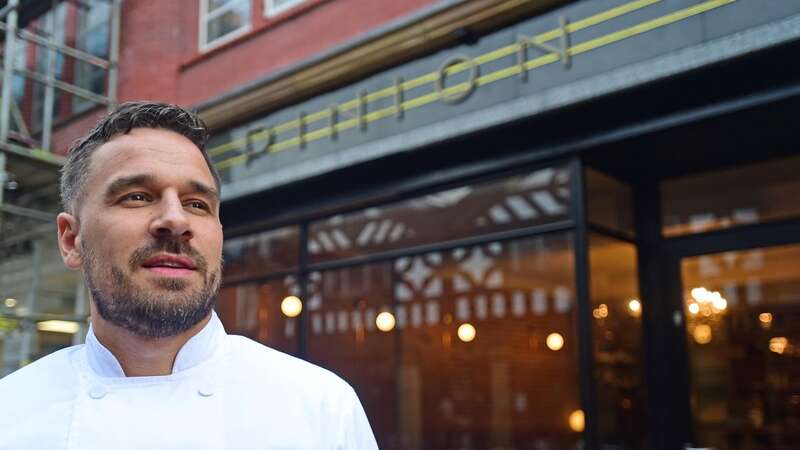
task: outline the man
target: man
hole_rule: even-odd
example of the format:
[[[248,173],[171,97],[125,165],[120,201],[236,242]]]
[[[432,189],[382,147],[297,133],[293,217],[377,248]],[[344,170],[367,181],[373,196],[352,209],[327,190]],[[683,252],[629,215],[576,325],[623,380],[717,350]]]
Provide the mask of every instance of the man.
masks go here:
[[[376,444],[363,410],[352,388],[332,373],[239,336],[227,335],[212,308],[221,280],[222,229],[219,217],[220,180],[204,149],[208,132],[200,119],[177,106],[153,103],[126,103],[101,121],[88,135],[74,143],[62,172],[61,192],[65,211],[57,216],[58,240],[63,261],[69,268],[82,271],[91,296],[91,325],[85,344],[64,349],[39,360],[0,380],[0,449],[88,450],[93,449],[342,449],[377,449]]]

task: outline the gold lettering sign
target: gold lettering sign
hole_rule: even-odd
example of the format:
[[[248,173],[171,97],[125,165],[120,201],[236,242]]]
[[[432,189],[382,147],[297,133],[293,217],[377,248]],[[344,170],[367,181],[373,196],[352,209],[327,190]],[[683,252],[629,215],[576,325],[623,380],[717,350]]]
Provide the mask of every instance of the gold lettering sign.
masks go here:
[[[221,170],[250,162],[254,156],[295,148],[302,148],[311,142],[326,138],[335,139],[344,131],[355,129],[366,131],[369,123],[393,117],[399,120],[411,111],[426,105],[441,101],[451,104],[462,102],[482,86],[515,77],[527,80],[530,72],[560,61],[565,69],[569,69],[575,57],[632,37],[663,27],[735,2],[737,0],[709,0],[624,28],[578,43],[571,42],[571,34],[594,27],[630,13],[661,2],[661,0],[636,0],[572,22],[561,16],[557,27],[533,36],[519,34],[515,43],[472,57],[461,55],[450,57],[441,64],[438,70],[408,80],[398,77],[386,87],[375,92],[361,91],[351,100],[310,113],[300,112],[295,120],[247,132],[246,136],[209,149],[209,154],[219,160],[214,164]],[[505,60],[510,63],[505,67],[483,74],[480,69],[484,64]],[[467,71],[467,81],[446,87],[447,77]],[[373,110],[369,107],[379,101],[392,98],[391,106]],[[430,91],[408,98],[405,93],[427,86]],[[530,50],[539,50],[541,55],[529,59]],[[323,125],[311,130],[311,125],[318,123]],[[253,144],[263,141],[260,149]]]

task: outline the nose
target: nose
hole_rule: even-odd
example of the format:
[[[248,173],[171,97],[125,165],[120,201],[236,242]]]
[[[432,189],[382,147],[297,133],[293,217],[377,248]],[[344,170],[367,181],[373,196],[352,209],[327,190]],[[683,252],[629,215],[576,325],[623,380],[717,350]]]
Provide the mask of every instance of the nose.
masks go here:
[[[177,193],[165,193],[161,198],[157,215],[150,223],[150,232],[152,236],[158,239],[168,239],[184,241],[189,241],[193,236],[188,216]]]

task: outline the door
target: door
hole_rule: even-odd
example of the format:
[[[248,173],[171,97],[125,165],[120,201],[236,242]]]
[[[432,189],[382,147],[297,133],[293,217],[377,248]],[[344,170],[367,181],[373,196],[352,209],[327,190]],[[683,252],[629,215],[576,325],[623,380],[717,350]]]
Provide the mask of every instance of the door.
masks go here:
[[[787,450],[800,448],[800,240],[795,223],[773,226],[765,225],[679,240],[672,245],[673,262],[681,292],[674,291],[676,324],[684,329],[676,348],[685,348],[687,382],[682,382],[690,419],[685,448],[712,448],[716,450]]]

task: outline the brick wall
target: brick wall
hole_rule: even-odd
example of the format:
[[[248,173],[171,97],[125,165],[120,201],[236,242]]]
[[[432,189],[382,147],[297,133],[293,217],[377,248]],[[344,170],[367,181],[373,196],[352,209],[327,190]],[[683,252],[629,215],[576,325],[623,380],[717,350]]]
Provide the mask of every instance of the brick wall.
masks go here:
[[[199,0],[168,2],[157,0],[138,0],[123,2],[120,54],[119,101],[146,99],[171,102],[191,106],[213,98],[251,81],[256,80],[346,42],[436,2],[436,0],[310,0],[279,16],[267,18],[263,12],[263,0],[252,0],[252,27],[250,32],[234,40],[205,52],[199,52]],[[69,143],[87,130],[104,110],[100,108],[61,126],[54,134],[54,149],[64,154]]]

